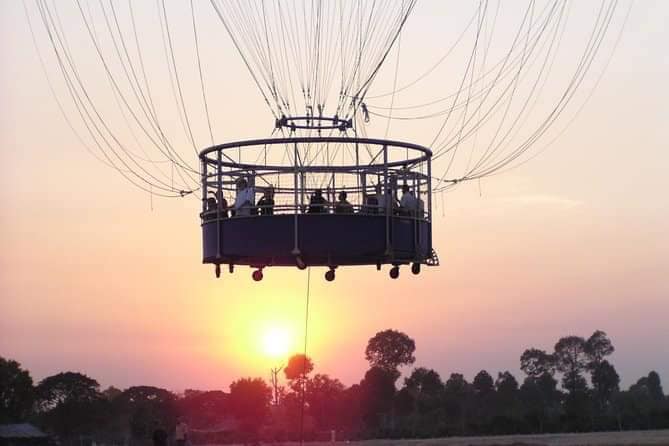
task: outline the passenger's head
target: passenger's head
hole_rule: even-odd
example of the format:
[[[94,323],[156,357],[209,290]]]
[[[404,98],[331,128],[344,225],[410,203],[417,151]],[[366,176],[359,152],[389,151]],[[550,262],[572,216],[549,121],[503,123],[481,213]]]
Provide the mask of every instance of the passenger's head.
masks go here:
[[[273,198],[274,194],[274,188],[271,186],[264,190],[264,196],[267,198]]]
[[[319,189],[315,189],[314,194],[314,196],[318,197],[322,197],[322,189],[318,188]]]
[[[216,198],[210,197],[206,199],[207,208],[208,210],[215,209],[217,206],[217,200],[215,199]]]
[[[339,201],[346,201],[347,197],[347,192],[343,191],[341,191],[338,196]]]
[[[240,190],[245,189],[248,185],[248,183],[246,179],[242,177],[238,178],[236,184],[237,185],[237,189]]]
[[[410,191],[410,189],[408,185],[406,184],[405,183],[402,187],[402,192],[405,193],[409,193]]]

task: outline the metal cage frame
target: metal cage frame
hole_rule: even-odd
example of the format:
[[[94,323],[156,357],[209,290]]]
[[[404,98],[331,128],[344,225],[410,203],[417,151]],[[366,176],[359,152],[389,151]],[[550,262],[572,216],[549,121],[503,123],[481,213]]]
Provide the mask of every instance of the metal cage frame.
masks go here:
[[[215,264],[217,278],[222,264],[229,264],[231,273],[235,265],[248,265],[257,269],[253,275],[255,280],[262,280],[262,269],[268,266],[296,266],[301,269],[310,266],[327,266],[326,280],[333,280],[336,267],[347,265],[392,265],[390,276],[396,278],[399,274],[399,265],[411,263],[414,274],[420,273],[420,265],[436,265],[438,261],[431,244],[432,197],[431,168],[432,153],[428,148],[412,143],[381,139],[339,136],[294,136],[290,137],[243,140],[213,146],[200,151],[202,198],[203,262]],[[238,178],[248,179],[251,185],[273,176],[292,178],[292,184],[265,187],[287,200],[285,204],[272,204],[271,215],[264,213],[252,202],[253,214],[228,217],[228,208],[222,209],[220,196],[233,191]],[[331,176],[326,195],[333,198],[335,191],[351,193],[361,199],[347,215],[331,213],[329,204],[321,215],[310,215],[304,196],[317,188],[308,186],[307,175]],[[306,164],[301,156],[301,147],[314,145],[342,145],[355,154],[355,163]],[[247,148],[269,150],[279,147],[292,149],[292,162],[283,164],[249,163],[233,160],[233,151]],[[369,240],[378,239],[376,244],[367,251],[360,251],[359,245],[365,245],[365,236],[358,237],[356,247],[350,246],[351,255],[346,255],[346,239],[342,237],[342,246],[333,247],[310,232],[329,231],[337,232],[339,228],[347,228],[348,233],[369,232]],[[292,238],[289,253],[285,242],[273,252],[268,246],[266,250],[252,244],[260,233],[273,232],[275,228],[291,229],[291,234],[278,234],[279,239]],[[400,181],[414,191],[418,208],[412,212],[401,208],[396,198]],[[366,202],[375,188],[385,196],[384,206],[369,206]],[[369,162],[360,162],[359,154],[362,147],[375,154]],[[215,210],[209,206],[208,195],[213,192],[218,201]],[[336,186],[336,178],[348,178],[352,183]],[[405,154],[404,158],[396,156],[400,150]],[[366,180],[377,178],[376,185]],[[267,246],[273,244],[264,239]],[[234,231],[235,238],[228,233]]]

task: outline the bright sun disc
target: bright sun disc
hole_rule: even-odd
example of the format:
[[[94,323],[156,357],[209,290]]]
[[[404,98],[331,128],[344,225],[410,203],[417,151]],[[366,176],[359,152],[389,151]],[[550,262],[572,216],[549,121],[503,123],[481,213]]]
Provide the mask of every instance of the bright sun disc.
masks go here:
[[[290,349],[291,337],[288,331],[284,329],[276,327],[271,327],[264,332],[262,339],[262,349],[265,354],[271,357],[277,357],[286,356]]]

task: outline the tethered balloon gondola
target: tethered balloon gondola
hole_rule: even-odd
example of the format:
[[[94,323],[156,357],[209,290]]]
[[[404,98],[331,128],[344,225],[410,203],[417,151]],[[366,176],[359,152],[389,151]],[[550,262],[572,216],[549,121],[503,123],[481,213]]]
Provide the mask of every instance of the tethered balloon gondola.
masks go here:
[[[239,141],[211,147],[200,152],[203,200],[202,218],[203,262],[215,264],[216,276],[220,275],[221,265],[248,265],[257,269],[253,274],[254,280],[262,280],[262,269],[271,266],[290,266],[303,269],[309,266],[323,266],[328,268],[325,277],[328,281],[334,280],[336,269],[341,266],[358,265],[392,265],[389,277],[398,278],[400,265],[411,264],[412,273],[419,274],[421,265],[438,265],[438,260],[432,246],[431,151],[419,145],[389,140],[341,136],[292,136],[294,137]],[[273,151],[282,150],[291,155],[291,165],[249,164],[235,161],[227,154],[240,149],[264,151],[271,156]],[[350,122],[340,123],[337,117],[330,119],[304,117],[280,120],[277,125],[310,130],[329,128],[344,129],[350,127]],[[321,152],[343,152],[359,154],[362,149],[373,155],[369,163],[316,162]],[[268,191],[277,201],[264,206],[245,196],[230,206],[221,196],[247,194],[250,189],[252,198],[256,191]],[[401,206],[396,196],[401,187],[411,196],[413,207]],[[335,197],[343,192],[346,198],[347,207],[338,206]],[[314,204],[316,196],[324,197]]]
[[[461,8],[443,8],[440,2],[423,2],[420,7],[438,9],[419,13],[438,20],[446,50],[437,54],[421,44],[429,65],[411,62],[411,78],[398,83],[402,33],[412,34],[405,26],[418,0],[268,2],[261,0],[236,1],[128,3],[106,2],[52,2],[40,0],[23,4],[31,35],[58,107],[80,142],[93,156],[151,197],[200,197],[203,259],[220,277],[221,267],[252,266],[254,280],[261,280],[266,266],[326,267],[325,279],[332,281],[339,266],[388,265],[391,278],[398,278],[401,265],[410,265],[413,273],[439,262],[432,243],[433,197],[460,183],[484,178],[520,166],[537,155],[527,152],[542,139],[574,98],[598,54],[613,22],[625,23],[630,11],[620,14],[617,0],[573,4],[564,0],[527,1],[523,8],[483,0]],[[220,29],[227,33],[231,46],[224,49],[238,53],[255,88],[275,119],[271,137],[219,144],[215,116],[248,100],[242,88],[223,100],[212,100],[207,85],[231,75],[229,65],[220,62]],[[387,71],[384,89],[372,89],[382,70],[395,55],[394,74]],[[566,28],[571,15],[590,19],[592,27]],[[564,35],[576,43],[565,53],[558,51]],[[394,135],[412,135],[410,143],[388,136],[392,123]],[[419,88],[431,75],[434,82],[427,89]],[[549,141],[546,148],[564,131],[562,127]],[[424,32],[425,21],[415,23]],[[419,120],[427,126],[414,127]]]

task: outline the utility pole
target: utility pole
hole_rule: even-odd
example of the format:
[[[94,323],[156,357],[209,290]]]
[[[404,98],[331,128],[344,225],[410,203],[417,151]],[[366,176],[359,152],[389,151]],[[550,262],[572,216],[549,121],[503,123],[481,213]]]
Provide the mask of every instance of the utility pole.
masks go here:
[[[283,367],[276,367],[271,369],[270,368],[271,374],[271,381],[273,389],[273,405],[278,406],[280,402],[278,379],[278,374],[282,371]]]

